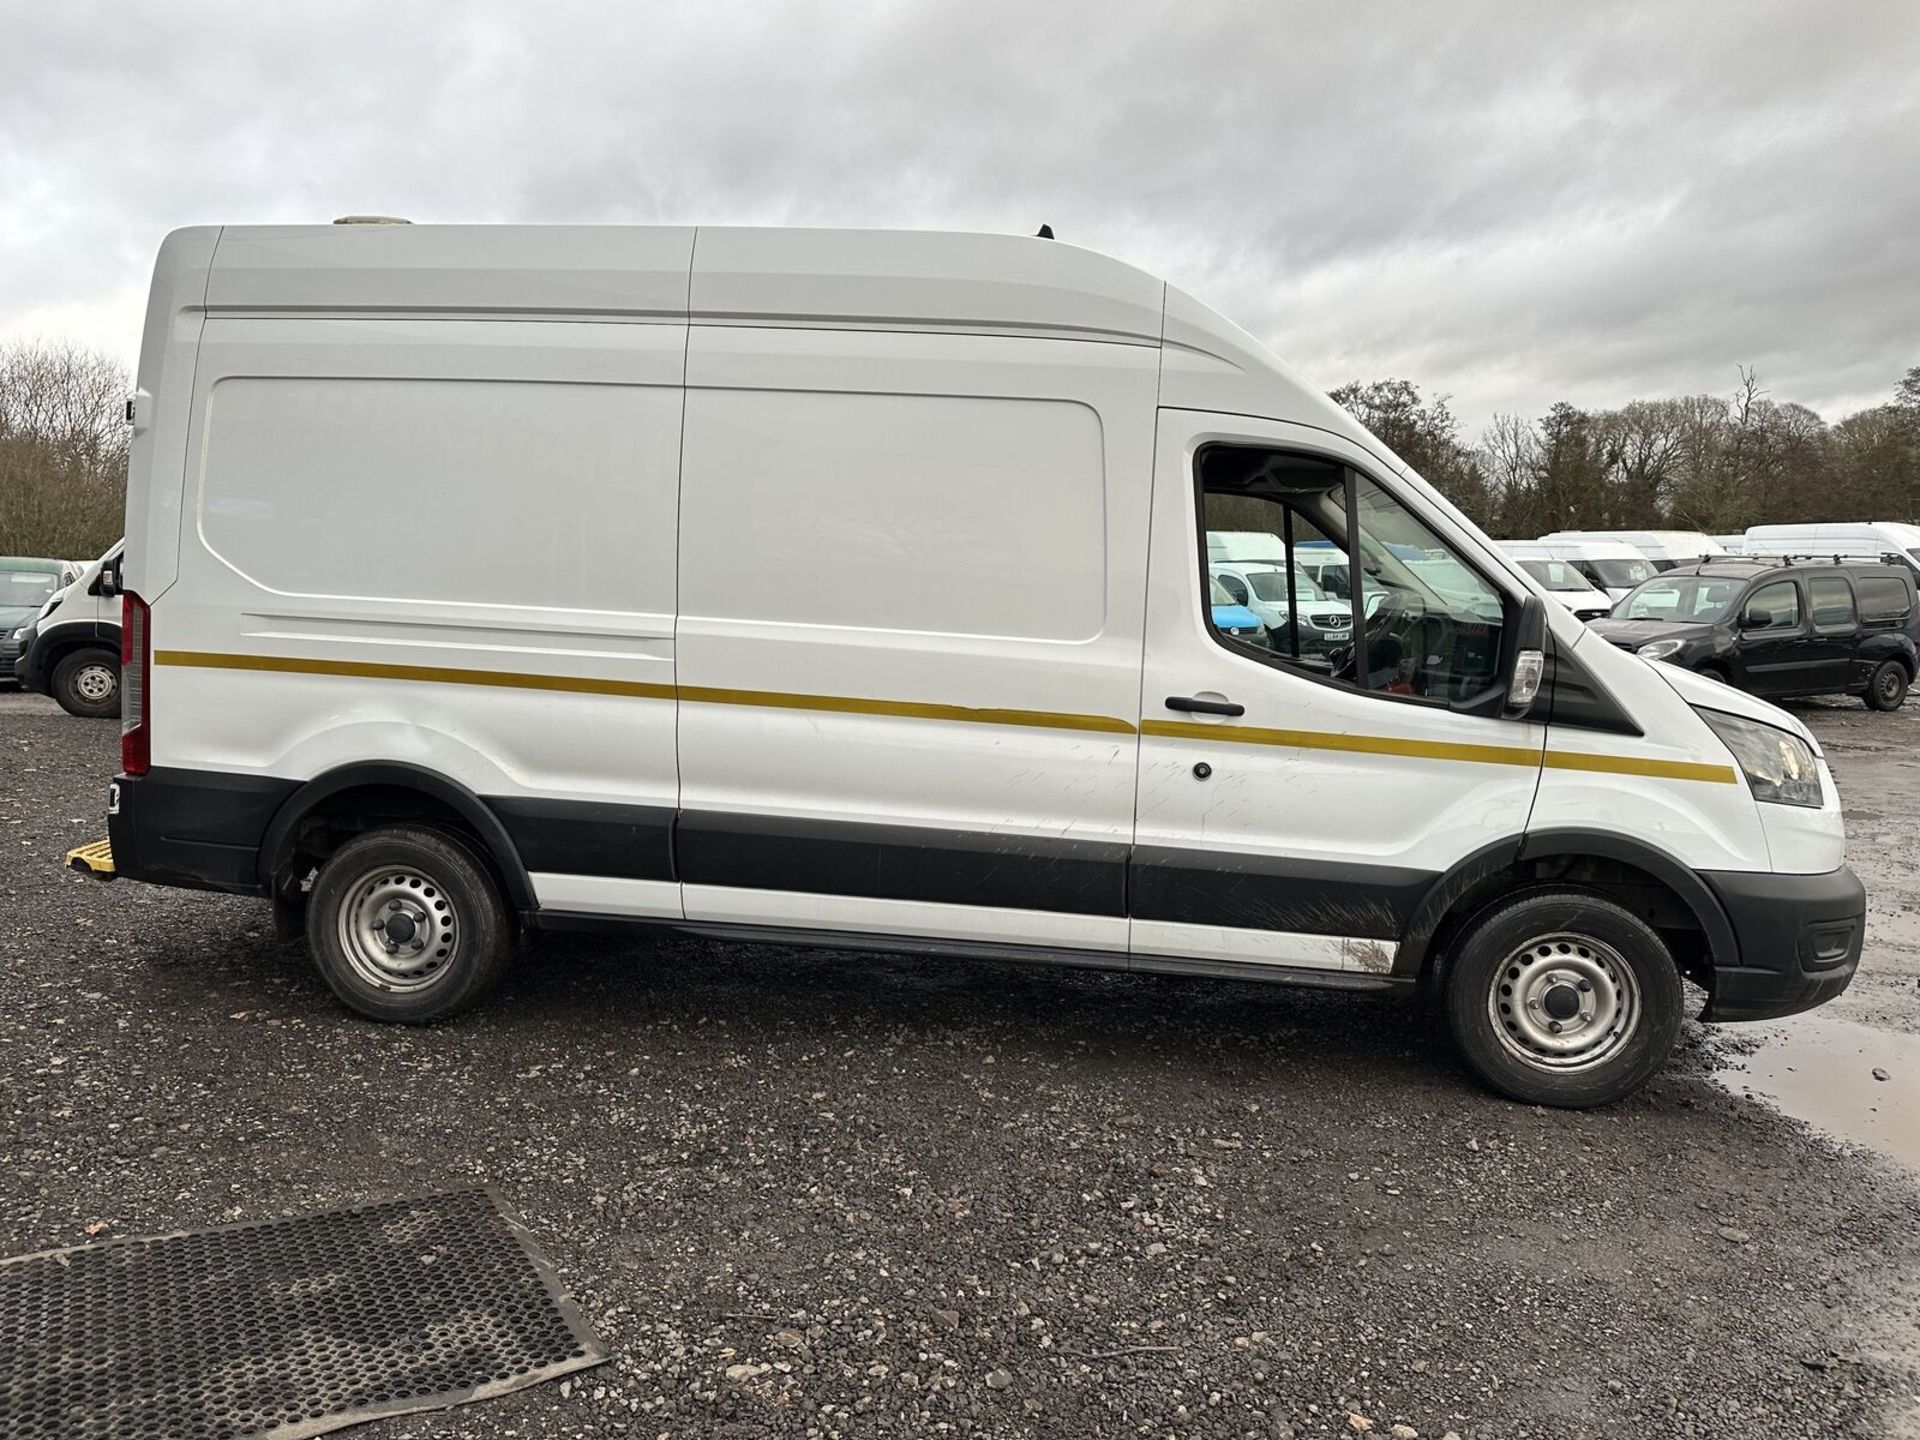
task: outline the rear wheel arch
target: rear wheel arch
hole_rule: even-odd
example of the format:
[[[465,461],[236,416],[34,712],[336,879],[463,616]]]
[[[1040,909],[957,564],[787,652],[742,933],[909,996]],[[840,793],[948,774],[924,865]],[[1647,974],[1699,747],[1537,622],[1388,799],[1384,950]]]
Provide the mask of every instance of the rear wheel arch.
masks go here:
[[[537,908],[531,883],[508,832],[486,803],[467,786],[427,768],[402,762],[365,762],[341,767],[307,782],[284,802],[267,829],[260,851],[261,880],[271,895],[286,896],[306,872],[304,861],[318,859],[362,831],[396,823],[422,824],[446,830],[465,841],[492,870],[511,906],[524,913]]]

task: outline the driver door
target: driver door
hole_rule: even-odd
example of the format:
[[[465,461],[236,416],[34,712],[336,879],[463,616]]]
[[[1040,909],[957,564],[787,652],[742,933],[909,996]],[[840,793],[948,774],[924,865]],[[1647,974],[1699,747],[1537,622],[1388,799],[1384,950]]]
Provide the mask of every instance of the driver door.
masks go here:
[[[1237,417],[1161,411],[1155,466],[1135,849],[1128,892],[1134,965],[1153,968],[1195,960],[1388,973],[1411,911],[1442,872],[1477,850],[1522,836],[1539,779],[1545,726],[1468,711],[1464,698],[1495,683],[1504,633],[1522,595],[1444,515],[1416,513],[1383,482],[1384,470],[1370,454],[1322,431]],[[1361,586],[1387,589],[1364,623],[1369,664],[1357,664],[1358,646],[1296,647],[1283,627],[1263,651],[1215,632],[1207,606],[1207,531],[1234,531],[1241,552],[1264,531],[1283,566],[1292,552],[1346,550],[1350,527],[1381,560],[1382,574],[1363,562]],[[1416,570],[1405,561],[1452,576],[1444,592],[1400,589]],[[1273,484],[1243,484],[1259,456],[1275,457]]]

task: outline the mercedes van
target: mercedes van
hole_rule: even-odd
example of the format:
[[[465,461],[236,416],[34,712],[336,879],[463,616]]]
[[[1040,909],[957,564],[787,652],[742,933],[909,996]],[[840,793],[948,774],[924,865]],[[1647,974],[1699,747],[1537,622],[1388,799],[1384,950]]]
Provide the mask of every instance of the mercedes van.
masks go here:
[[[110,838],[70,857],[98,874],[267,897],[346,1006],[386,1021],[431,1022],[472,1006],[503,972],[520,931],[616,927],[931,955],[946,963],[1019,960],[1435,996],[1473,1069],[1524,1101],[1585,1107],[1628,1094],[1662,1066],[1683,1020],[1683,977],[1705,988],[1710,1021],[1801,1011],[1844,990],[1861,953],[1864,891],[1843,862],[1841,807],[1815,737],[1779,708],[1597,638],[1438,493],[1325,395],[1194,298],[1125,264],[1042,237],[720,228],[391,226],[184,229],[160,249],[140,359],[125,536],[122,766],[106,789]],[[1342,547],[1353,636],[1331,653],[1294,655],[1213,625],[1207,535],[1257,531],[1285,569],[1305,543]]]

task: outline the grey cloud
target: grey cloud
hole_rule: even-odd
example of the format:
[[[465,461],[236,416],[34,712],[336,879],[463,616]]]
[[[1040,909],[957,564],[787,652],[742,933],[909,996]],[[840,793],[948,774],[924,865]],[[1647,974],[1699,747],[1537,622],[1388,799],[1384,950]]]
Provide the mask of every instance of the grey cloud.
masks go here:
[[[401,6],[365,3],[95,7],[0,1],[0,328],[16,315],[95,302],[141,284],[159,235],[183,222],[309,220],[374,209],[434,219],[914,225],[1028,231],[1045,219],[1064,237],[1145,265],[1216,305],[1326,384],[1395,373],[1450,392],[1471,424],[1503,411],[1731,387],[1736,364],[1756,364],[1773,392],[1834,415],[1881,398],[1920,355],[1920,289],[1911,278],[1920,218],[1920,13],[1908,4],[1518,5],[770,4]]]

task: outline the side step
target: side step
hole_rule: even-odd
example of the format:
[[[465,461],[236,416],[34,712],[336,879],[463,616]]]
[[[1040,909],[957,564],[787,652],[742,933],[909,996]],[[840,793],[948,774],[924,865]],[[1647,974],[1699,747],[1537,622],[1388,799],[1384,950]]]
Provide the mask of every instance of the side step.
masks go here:
[[[110,840],[101,840],[71,849],[65,857],[67,866],[81,873],[91,875],[103,881],[110,881],[116,878],[116,869]]]

